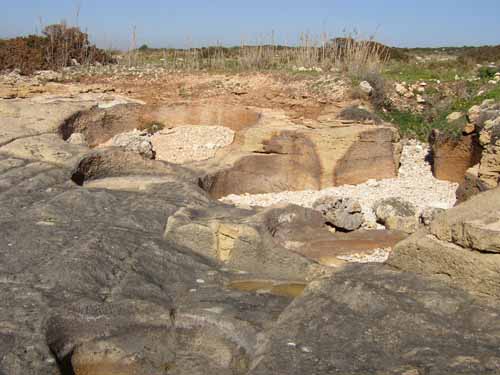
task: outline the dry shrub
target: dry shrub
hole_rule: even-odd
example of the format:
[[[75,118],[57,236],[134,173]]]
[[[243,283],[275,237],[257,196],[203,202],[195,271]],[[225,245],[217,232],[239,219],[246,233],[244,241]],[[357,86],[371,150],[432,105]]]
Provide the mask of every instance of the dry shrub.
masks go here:
[[[23,74],[28,74],[36,70],[48,69],[48,63],[45,56],[45,52],[48,45],[48,39],[39,36],[31,35],[27,37],[19,37],[7,40],[0,40],[0,70],[8,70],[19,69]]]
[[[328,51],[329,61],[334,67],[338,68],[347,73],[354,78],[361,79],[370,74],[379,73],[390,58],[390,49],[382,44],[369,40],[357,40],[350,37],[348,38],[338,38],[333,40]]]
[[[70,65],[73,59],[82,64],[88,64],[97,62],[102,63],[107,63],[111,62],[110,56],[102,50],[91,44],[87,33],[82,32],[78,27],[71,27],[63,23],[46,26],[42,33],[48,40],[48,44],[46,48],[46,57],[49,64],[52,68],[61,68]]]
[[[469,62],[478,63],[491,63],[500,62],[500,44],[495,46],[469,47],[465,48],[458,58],[459,62],[466,63],[471,63]]]
[[[36,70],[50,69],[55,70],[71,65],[73,58],[80,64],[90,64],[98,62],[104,64],[112,62],[112,58],[104,51],[96,47],[90,43],[87,33],[82,32],[78,27],[70,27],[63,23],[48,26],[44,29],[41,36],[33,35],[5,40],[0,40],[0,70],[20,69],[22,73],[27,74],[31,73]]]

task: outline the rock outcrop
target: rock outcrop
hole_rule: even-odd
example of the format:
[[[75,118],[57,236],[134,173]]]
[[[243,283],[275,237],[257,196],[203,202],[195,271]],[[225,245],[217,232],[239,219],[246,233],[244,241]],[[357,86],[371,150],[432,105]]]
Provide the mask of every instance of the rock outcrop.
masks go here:
[[[459,183],[463,183],[467,170],[476,164],[480,160],[482,150],[478,140],[477,134],[473,133],[456,137],[451,137],[434,130],[430,139],[432,152],[433,168],[433,174],[439,179]]]
[[[333,234],[324,226],[325,219],[320,212],[295,206],[248,210],[234,208],[214,200],[200,185],[200,165],[195,169],[151,159],[116,147],[94,150],[67,142],[57,133],[63,121],[96,105],[100,100],[73,103],[60,99],[37,105],[33,100],[0,102],[0,297],[0,373],[9,375],[188,374],[250,375],[354,373],[358,374],[497,373],[500,369],[498,350],[500,343],[500,307],[494,299],[487,303],[430,277],[391,270],[387,266],[327,267],[326,254],[335,258],[347,243],[373,247],[392,246],[402,234],[382,231],[365,236],[358,232]],[[386,164],[393,153],[392,130],[384,127],[350,129],[355,158],[362,167],[371,141],[364,143],[359,139],[383,140]],[[495,233],[497,223],[491,213],[470,223],[463,241],[470,240],[481,258],[485,249],[497,249],[498,245],[483,233]],[[480,288],[496,292],[494,258],[473,264],[484,265]],[[91,144],[101,141],[99,133],[78,128]],[[108,123],[99,112],[98,125]],[[317,278],[337,272],[336,277]],[[455,239],[461,232],[451,231]]]
[[[473,197],[467,201],[441,214],[431,223],[429,231],[421,230],[397,245],[387,263],[404,270],[427,275],[434,275],[458,285],[463,288],[482,295],[496,298],[500,298],[500,189],[496,188]]]
[[[465,179],[459,188],[457,195],[458,201],[464,201],[474,194],[497,187],[500,183],[500,104],[489,101],[485,101],[482,105],[471,108],[469,116],[473,119],[474,130],[477,137],[482,148],[481,157],[475,165],[466,171]]]

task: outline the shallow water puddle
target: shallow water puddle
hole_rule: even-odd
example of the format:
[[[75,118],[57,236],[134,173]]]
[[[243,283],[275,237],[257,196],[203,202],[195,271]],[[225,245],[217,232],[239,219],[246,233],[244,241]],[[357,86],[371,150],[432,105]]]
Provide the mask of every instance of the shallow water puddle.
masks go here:
[[[247,292],[263,293],[293,298],[300,296],[308,284],[300,282],[281,282],[273,280],[237,280],[229,283],[227,286],[232,289]]]

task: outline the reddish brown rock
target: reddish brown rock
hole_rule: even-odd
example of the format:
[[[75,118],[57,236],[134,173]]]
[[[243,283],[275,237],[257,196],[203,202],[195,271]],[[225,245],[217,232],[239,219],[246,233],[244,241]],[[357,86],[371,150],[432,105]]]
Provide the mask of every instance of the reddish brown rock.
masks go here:
[[[455,139],[441,135],[436,130],[431,138],[433,165],[433,173],[436,178],[453,182],[463,183],[466,171],[480,161],[481,155],[481,147],[478,141],[477,135],[471,135],[463,136],[459,139]]]

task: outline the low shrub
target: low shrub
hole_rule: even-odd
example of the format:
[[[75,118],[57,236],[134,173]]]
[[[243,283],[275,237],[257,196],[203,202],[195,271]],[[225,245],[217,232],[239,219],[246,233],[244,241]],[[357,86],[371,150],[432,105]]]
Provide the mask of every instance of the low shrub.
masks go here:
[[[477,63],[483,63],[500,62],[500,44],[495,46],[490,46],[472,47],[464,48],[463,52],[460,53],[458,60],[463,62],[470,61]]]
[[[67,26],[65,23],[61,23],[47,26],[43,31],[41,36],[33,35],[4,40],[0,40],[0,70],[6,70],[19,69],[23,74],[27,74],[31,73],[35,70],[42,70],[47,69],[56,70],[71,65],[74,59],[80,64],[89,64],[98,63],[105,64],[113,62],[112,57],[103,50],[98,48],[90,43],[88,34],[83,32],[79,28]]]
[[[481,67],[478,72],[478,74],[479,78],[487,80],[487,79],[491,79],[494,78],[496,73],[500,72],[500,68],[492,67]]]

